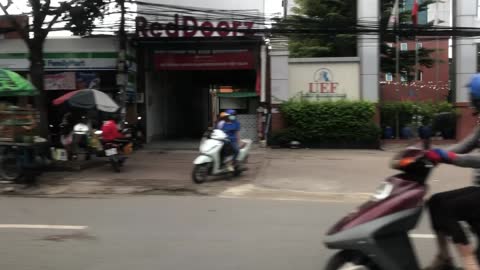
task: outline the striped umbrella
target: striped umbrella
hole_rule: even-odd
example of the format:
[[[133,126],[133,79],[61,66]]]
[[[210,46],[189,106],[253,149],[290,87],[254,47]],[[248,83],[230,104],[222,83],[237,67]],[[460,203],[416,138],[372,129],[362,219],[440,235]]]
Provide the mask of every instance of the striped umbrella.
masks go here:
[[[113,113],[118,111],[120,107],[118,106],[116,102],[111,99],[108,95],[103,92],[97,90],[91,89],[82,89],[84,90],[79,90],[68,93],[54,100],[53,104],[58,106],[65,103],[74,108],[84,109],[88,110],[95,109],[100,111]]]

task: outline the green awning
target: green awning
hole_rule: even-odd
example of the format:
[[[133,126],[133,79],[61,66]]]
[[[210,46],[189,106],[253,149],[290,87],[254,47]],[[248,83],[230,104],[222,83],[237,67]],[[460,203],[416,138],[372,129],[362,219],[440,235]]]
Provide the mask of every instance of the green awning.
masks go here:
[[[27,80],[17,73],[9,70],[4,69],[0,69],[0,96],[33,96],[38,94],[37,89]]]
[[[231,93],[218,93],[218,97],[225,98],[253,98],[258,97],[258,94],[255,92],[235,92]]]

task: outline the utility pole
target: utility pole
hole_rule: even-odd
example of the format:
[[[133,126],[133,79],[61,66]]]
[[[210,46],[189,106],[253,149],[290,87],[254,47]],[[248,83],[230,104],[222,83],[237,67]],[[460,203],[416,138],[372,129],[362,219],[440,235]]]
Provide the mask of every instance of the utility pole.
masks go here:
[[[288,14],[288,0],[282,0],[282,5],[284,9],[284,19],[286,19]]]
[[[121,17],[119,33],[118,38],[119,36],[119,46],[118,63],[117,86],[119,87],[121,112],[123,120],[125,120],[127,102],[126,101],[127,97],[126,96],[126,90],[128,78],[128,74],[126,60],[127,40],[125,30],[125,17],[126,13],[125,4],[125,0],[117,0],[121,10]]]

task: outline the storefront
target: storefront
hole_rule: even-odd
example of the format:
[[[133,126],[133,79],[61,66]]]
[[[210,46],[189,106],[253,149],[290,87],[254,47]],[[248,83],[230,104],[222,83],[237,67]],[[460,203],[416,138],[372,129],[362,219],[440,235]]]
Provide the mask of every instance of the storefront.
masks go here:
[[[49,101],[50,101],[70,91],[88,88],[94,88],[108,93],[113,97],[117,94],[118,90],[116,86],[116,77],[117,51],[114,38],[88,38],[86,39],[50,39],[46,41],[44,57],[45,59],[45,89]],[[27,50],[22,40],[16,39],[2,41],[2,48],[0,48],[0,68],[6,68],[17,72],[27,77],[30,63],[29,62]],[[49,120],[51,124],[56,124],[61,121],[61,114],[55,106],[49,106]]]
[[[164,23],[156,22],[143,17],[136,17],[136,36],[132,43],[137,50],[138,92],[145,97],[145,104],[139,104],[139,111],[146,112],[147,140],[187,140],[200,138],[206,129],[214,124],[217,115],[222,111],[228,109],[237,109],[242,126],[242,137],[257,140],[259,131],[258,121],[263,121],[257,114],[265,87],[265,53],[264,38],[247,31],[256,27],[254,22],[226,21],[216,21],[177,14],[172,14],[170,22]]]

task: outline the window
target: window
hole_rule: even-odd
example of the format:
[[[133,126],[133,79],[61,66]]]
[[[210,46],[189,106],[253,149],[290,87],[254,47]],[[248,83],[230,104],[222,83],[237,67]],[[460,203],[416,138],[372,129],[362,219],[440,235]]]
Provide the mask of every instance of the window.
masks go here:
[[[407,82],[408,80],[408,76],[406,72],[401,72],[400,78],[401,76],[401,82]]]
[[[392,73],[386,73],[385,76],[385,81],[389,82],[393,81],[393,77]]]
[[[417,76],[417,80],[419,81],[423,81],[423,71],[418,71]]]
[[[407,5],[406,0],[403,0],[399,3],[400,7],[400,11],[406,11],[407,9]]]
[[[423,43],[419,42],[417,42],[416,45],[417,45],[416,48],[418,49],[422,49],[423,47]]]
[[[400,46],[401,44],[400,49],[402,51],[408,51],[408,43],[401,43]]]

